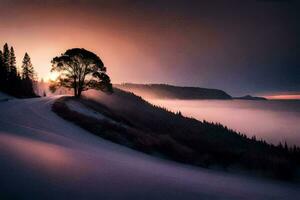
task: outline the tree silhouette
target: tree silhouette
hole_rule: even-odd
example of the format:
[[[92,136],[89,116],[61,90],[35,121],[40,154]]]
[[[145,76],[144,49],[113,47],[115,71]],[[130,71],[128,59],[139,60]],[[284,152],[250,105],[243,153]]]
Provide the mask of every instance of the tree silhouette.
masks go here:
[[[74,48],[68,50],[60,56],[53,58],[52,63],[52,67],[51,72],[56,71],[60,73],[60,74],[56,81],[53,81],[50,87],[51,92],[55,92],[57,88],[61,87],[72,88],[74,91],[74,97],[80,97],[82,92],[89,89],[95,89],[110,93],[113,91],[111,82],[109,77],[106,73],[106,68],[100,58],[95,54],[82,48]]]
[[[19,86],[20,82],[20,77],[18,77],[16,63],[16,57],[14,52],[14,48],[12,47],[10,48],[9,57],[9,70],[7,78],[8,82],[9,90],[10,90],[9,92],[14,95],[18,95],[20,91],[19,92],[20,88]]]
[[[7,43],[6,42],[3,48],[3,63],[5,71],[4,77],[5,75],[4,79],[5,83],[8,79],[9,69],[9,64],[10,60],[9,62],[10,55],[9,48]]]
[[[4,63],[8,68],[9,64],[9,58],[10,54],[8,45],[6,42],[5,45],[3,47],[3,59]]]
[[[12,47],[10,48],[9,57],[9,68],[10,76],[14,78],[14,80],[17,76],[16,60],[15,51],[14,53],[14,48]]]
[[[5,89],[6,77],[7,73],[6,68],[4,64],[4,59],[2,51],[0,49],[0,90],[4,91]]]
[[[34,78],[34,73],[33,64],[32,66],[30,55],[29,57],[28,53],[25,53],[22,63],[22,79],[29,79],[33,80]]]
[[[25,96],[34,96],[34,71],[33,66],[31,62],[30,55],[29,57],[28,53],[25,53],[22,63],[22,83],[23,91]]]
[[[0,90],[6,93],[14,96],[20,98],[37,97],[34,91],[35,81],[35,75],[31,61],[29,55],[26,53],[23,60],[22,69],[22,75],[17,69],[15,52],[13,47],[9,47],[7,43],[3,46],[3,51],[4,52],[0,51]]]

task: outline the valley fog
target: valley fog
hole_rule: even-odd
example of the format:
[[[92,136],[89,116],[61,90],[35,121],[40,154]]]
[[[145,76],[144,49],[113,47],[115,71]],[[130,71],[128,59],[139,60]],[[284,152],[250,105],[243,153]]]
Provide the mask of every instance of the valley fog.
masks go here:
[[[212,122],[218,122],[229,127],[230,128],[245,134],[250,137],[255,136],[259,139],[263,139],[274,144],[285,141],[290,145],[300,145],[300,101],[256,101],[234,100],[172,100],[150,99],[146,99],[151,103],[168,109],[174,112],[180,111],[184,116],[195,118],[199,120],[204,120]]]

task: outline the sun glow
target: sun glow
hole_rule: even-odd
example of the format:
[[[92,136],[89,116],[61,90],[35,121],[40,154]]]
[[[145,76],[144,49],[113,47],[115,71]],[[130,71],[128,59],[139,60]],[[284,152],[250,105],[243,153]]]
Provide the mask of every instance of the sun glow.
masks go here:
[[[45,78],[47,82],[48,81],[55,81],[59,75],[60,74],[56,72],[52,72]]]

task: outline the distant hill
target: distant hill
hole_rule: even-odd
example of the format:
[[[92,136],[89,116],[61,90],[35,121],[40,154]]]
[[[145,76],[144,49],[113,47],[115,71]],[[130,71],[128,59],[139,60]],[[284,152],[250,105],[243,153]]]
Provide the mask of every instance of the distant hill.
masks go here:
[[[139,84],[126,83],[122,84],[116,84],[113,86],[126,91],[132,92],[137,95],[141,96],[144,98],[150,98],[171,99],[232,99],[232,97],[225,92],[221,90],[217,89],[212,89],[196,87],[183,87],[164,84]]]
[[[245,100],[268,100],[266,98],[262,97],[257,97],[249,95],[245,95],[247,96],[238,97],[234,97],[234,99]]]

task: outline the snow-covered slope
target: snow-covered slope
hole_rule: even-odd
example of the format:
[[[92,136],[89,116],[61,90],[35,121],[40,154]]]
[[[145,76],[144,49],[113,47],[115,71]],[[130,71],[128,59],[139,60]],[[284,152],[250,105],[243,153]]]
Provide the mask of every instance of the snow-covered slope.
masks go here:
[[[11,99],[12,99],[14,98],[2,92],[0,92],[0,101],[5,101]]]
[[[95,136],[60,118],[51,112],[51,105],[55,98],[37,98],[24,100],[13,100],[0,102],[0,199],[257,199],[300,199],[300,187],[297,185],[243,177],[197,168],[155,158],[107,141]]]
[[[68,108],[73,111],[75,111],[86,116],[96,118],[94,119],[106,120],[110,121],[110,122],[122,125],[123,124],[118,123],[102,114],[93,110],[74,100],[69,100],[67,103]]]

